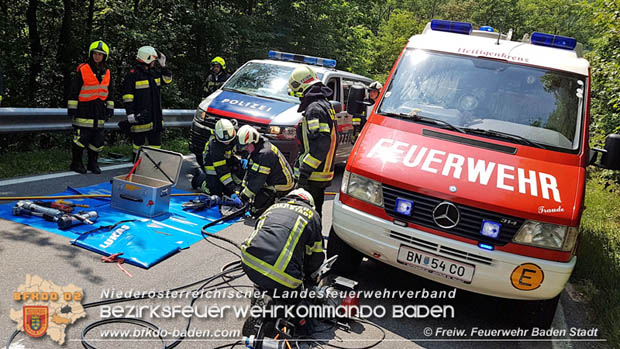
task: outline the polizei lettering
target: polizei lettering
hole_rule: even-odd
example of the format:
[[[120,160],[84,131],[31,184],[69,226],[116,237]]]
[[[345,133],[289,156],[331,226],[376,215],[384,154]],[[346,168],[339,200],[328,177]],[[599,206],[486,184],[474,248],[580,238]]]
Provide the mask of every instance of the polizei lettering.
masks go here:
[[[130,227],[126,225],[122,225],[122,226],[114,231],[103,243],[99,245],[102,248],[106,248],[110,246],[126,231],[130,229]]]
[[[268,112],[272,110],[272,107],[270,107],[256,103],[226,98],[221,101],[221,103],[227,103],[233,105],[237,105],[243,107],[260,110],[263,111]]]
[[[536,197],[541,196],[546,200],[552,199],[561,204],[560,193],[557,186],[557,179],[552,175],[541,172],[483,160],[407,143],[391,139],[381,138],[366,156],[370,158],[374,157],[379,158],[386,162],[397,163],[401,162],[405,166],[444,176],[451,176],[456,179],[465,179],[470,182],[487,186],[494,174],[496,178],[495,186],[499,189],[527,194]]]

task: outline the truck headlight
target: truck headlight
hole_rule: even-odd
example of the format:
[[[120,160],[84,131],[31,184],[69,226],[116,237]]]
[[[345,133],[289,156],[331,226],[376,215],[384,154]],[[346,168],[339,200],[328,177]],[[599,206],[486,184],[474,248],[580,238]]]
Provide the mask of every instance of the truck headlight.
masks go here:
[[[527,245],[564,251],[570,251],[574,248],[577,238],[578,228],[561,225],[540,222],[531,220],[526,220],[513,239],[513,242]]]
[[[343,176],[341,187],[342,192],[355,198],[378,206],[383,207],[383,202],[382,187],[381,183],[345,170]]]
[[[292,140],[296,138],[296,127],[278,126],[269,126],[268,130],[268,134],[271,138]]]
[[[206,114],[206,112],[200,108],[197,108],[197,109],[194,115],[194,120],[195,122],[199,122],[204,121]]]

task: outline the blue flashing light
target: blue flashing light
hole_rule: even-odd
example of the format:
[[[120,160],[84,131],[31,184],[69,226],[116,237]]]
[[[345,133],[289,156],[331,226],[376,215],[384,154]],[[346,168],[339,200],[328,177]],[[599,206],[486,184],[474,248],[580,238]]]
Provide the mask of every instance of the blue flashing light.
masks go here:
[[[494,246],[492,245],[481,243],[479,243],[478,246],[479,247],[482,249],[483,249],[487,250],[492,251],[494,250]]]
[[[395,208],[396,212],[403,215],[410,216],[414,204],[412,201],[400,198],[396,198]]]
[[[482,222],[482,226],[480,231],[481,235],[494,238],[497,238],[501,229],[501,224],[493,221],[487,220],[483,220]]]
[[[569,50],[574,50],[578,41],[574,38],[561,36],[549,34],[534,32],[531,36],[531,44],[537,45],[557,48]]]
[[[302,63],[327,67],[332,68],[336,68],[337,60],[331,59],[295,54],[276,51],[270,50],[268,53],[268,58],[272,59]]]
[[[457,33],[469,35],[472,31],[472,27],[471,23],[450,21],[444,20],[437,20],[433,19],[431,22],[431,29],[436,31],[440,31]]]
[[[490,32],[494,32],[494,28],[490,26],[481,26],[479,30],[484,31]]]

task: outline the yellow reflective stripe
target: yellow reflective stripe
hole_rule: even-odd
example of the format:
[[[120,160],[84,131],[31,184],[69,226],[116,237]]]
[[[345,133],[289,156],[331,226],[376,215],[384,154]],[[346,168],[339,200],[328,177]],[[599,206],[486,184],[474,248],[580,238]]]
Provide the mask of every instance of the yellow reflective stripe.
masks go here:
[[[232,182],[231,174],[229,173],[220,177],[220,181],[225,185],[226,185]]]
[[[134,98],[134,95],[132,94],[126,94],[122,96],[123,102],[133,102]]]
[[[329,124],[325,123],[320,123],[319,132],[330,132],[330,128]]]
[[[292,230],[289,234],[288,238],[278,259],[274,265],[275,268],[283,272],[287,267],[291,259],[296,246],[308,222],[307,220],[300,216],[298,216],[297,220]]]
[[[159,78],[155,78],[154,80],[157,86],[160,86],[161,79]]]
[[[131,131],[134,132],[145,132],[149,131],[153,129],[153,124],[151,121],[150,123],[142,125],[132,125],[131,127]]]
[[[134,144],[132,144],[133,150],[135,152],[137,152],[141,146]]]
[[[162,76],[164,83],[168,84],[172,82],[172,76]]]
[[[322,241],[316,241],[312,246],[308,245],[305,246],[306,252],[307,255],[311,255],[316,252],[317,253],[321,253],[324,251]]]
[[[310,175],[309,180],[318,181],[328,181],[332,180],[334,176],[334,172],[314,172]]]
[[[256,173],[259,169],[260,165],[258,163],[254,163],[251,168],[251,170],[256,171]]]
[[[334,159],[337,142],[337,136],[335,130],[332,130],[330,139],[331,137],[330,149],[325,160],[325,165],[323,169],[326,172],[331,170],[333,159]],[[333,176],[333,171],[332,174]]]
[[[149,81],[147,80],[142,80],[140,81],[136,81],[135,83],[135,87],[136,89],[140,89],[149,88]]]
[[[293,188],[294,184],[291,174],[287,165],[287,161],[277,147],[271,144],[271,149],[278,157],[279,162],[283,173],[286,179],[286,184],[276,185],[275,186],[276,191],[287,191]]]
[[[213,166],[216,167],[226,165],[226,160],[223,160],[215,162],[214,161]]]
[[[2,100],[2,95],[0,95],[0,103]]]
[[[205,165],[205,170],[206,174],[213,175],[217,175],[217,173],[214,166],[211,166]]]
[[[305,163],[314,169],[317,169],[321,163],[321,160],[318,159],[314,157],[309,153],[304,157],[303,162]]]
[[[97,152],[102,152],[104,147],[103,146],[99,147],[96,147],[91,144],[89,144],[88,147],[89,148],[94,151]]]
[[[149,145],[149,147],[157,149],[161,149],[161,145]]]
[[[244,264],[258,272],[263,275],[287,287],[294,289],[300,286],[302,282],[301,280],[292,277],[283,272],[276,269],[272,266],[264,262],[253,256],[246,251],[246,246],[242,246],[242,260]]]
[[[114,106],[114,101],[107,101],[106,104],[107,104],[107,108],[112,108],[113,110]]]
[[[93,127],[94,123],[94,119],[78,118],[74,118],[72,124],[79,127]],[[98,120],[97,125],[99,126],[103,126],[105,122],[104,120]]]
[[[76,100],[68,100],[67,104],[67,108],[70,109],[77,109],[78,103],[78,101]],[[1,101],[1,96],[0,99]]]
[[[352,121],[355,122],[361,122],[361,118],[352,118]]]
[[[312,131],[317,131],[315,130],[319,129],[319,120],[317,119],[313,119],[307,122],[308,128],[308,129]]]
[[[262,166],[260,166],[258,171],[259,173],[269,175],[271,171],[272,170],[268,167]]]
[[[251,198],[255,196],[255,194],[246,186],[241,193],[242,194],[249,198]]]

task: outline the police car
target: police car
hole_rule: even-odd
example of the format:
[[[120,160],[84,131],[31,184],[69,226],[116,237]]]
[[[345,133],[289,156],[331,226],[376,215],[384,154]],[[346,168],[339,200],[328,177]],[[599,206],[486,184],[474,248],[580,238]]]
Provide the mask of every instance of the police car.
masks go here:
[[[372,80],[366,77],[334,69],[336,65],[336,60],[273,51],[269,51],[269,59],[249,61],[236,71],[222,87],[201,102],[196,112],[190,132],[190,150],[197,156],[197,160],[202,164],[202,153],[216,121],[222,118],[235,119],[239,126],[248,124],[256,128],[278,147],[292,165],[296,159],[299,151],[296,139],[296,128],[301,120],[301,113],[297,112],[299,99],[288,94],[288,82],[290,74],[298,64],[306,64],[311,66],[323,83],[334,91],[330,99],[336,110],[339,141],[335,161],[341,162],[346,160],[354,144],[353,133],[352,116],[346,112],[346,103],[351,86],[355,84],[369,85]]]

